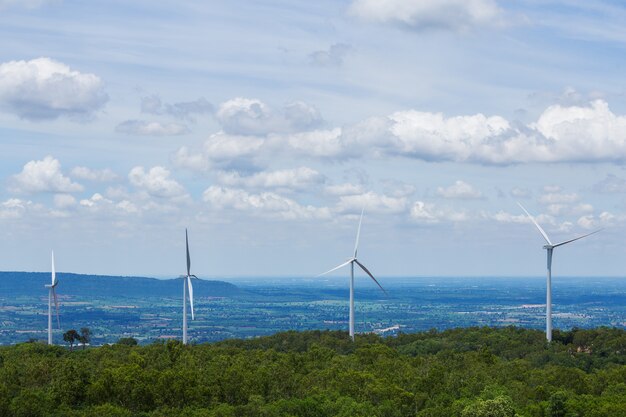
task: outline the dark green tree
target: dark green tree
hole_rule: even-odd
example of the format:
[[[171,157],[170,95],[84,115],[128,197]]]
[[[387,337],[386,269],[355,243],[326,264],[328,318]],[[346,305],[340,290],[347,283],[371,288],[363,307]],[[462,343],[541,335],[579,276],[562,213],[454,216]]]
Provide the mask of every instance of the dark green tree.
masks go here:
[[[134,338],[130,337],[126,337],[124,338],[120,338],[116,343],[120,345],[132,346],[136,346],[138,343],[138,341]]]
[[[90,329],[86,327],[84,327],[80,329],[79,341],[82,345],[84,351],[86,344],[90,343],[92,334],[91,333]]]
[[[553,394],[550,398],[547,410],[547,415],[550,417],[567,417],[567,408],[566,403],[567,397],[566,393],[562,391],[558,391]]]
[[[72,351],[73,347],[77,340],[79,340],[80,336],[76,330],[72,329],[70,330],[69,330],[63,334],[63,340],[69,344],[70,346],[70,351]]]
[[[462,412],[462,417],[517,417],[513,404],[510,398],[505,396],[499,396],[492,400],[482,400],[480,399],[465,407]]]

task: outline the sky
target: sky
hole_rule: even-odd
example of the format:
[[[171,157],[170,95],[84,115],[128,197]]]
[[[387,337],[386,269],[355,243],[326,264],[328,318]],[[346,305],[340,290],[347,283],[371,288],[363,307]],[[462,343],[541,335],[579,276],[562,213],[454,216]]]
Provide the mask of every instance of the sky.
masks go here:
[[[352,256],[359,216],[364,209],[359,258],[376,276],[538,276],[545,273],[544,240],[517,204],[530,211],[555,242],[604,228],[600,233],[555,250],[554,276],[624,276],[626,265],[626,53],[626,6],[620,1],[388,0],[128,1],[0,0],[0,270],[49,271],[50,251],[54,248],[58,270],[79,273],[175,277],[185,272],[184,233],[188,227],[193,273],[203,277],[313,277]]]

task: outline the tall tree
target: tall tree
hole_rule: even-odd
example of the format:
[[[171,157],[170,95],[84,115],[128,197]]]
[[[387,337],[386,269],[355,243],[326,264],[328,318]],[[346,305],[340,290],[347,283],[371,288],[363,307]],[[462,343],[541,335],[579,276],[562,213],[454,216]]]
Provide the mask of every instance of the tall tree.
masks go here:
[[[82,345],[84,351],[86,344],[90,343],[91,339],[91,332],[89,328],[85,327],[84,327],[80,329],[80,333],[79,340]]]
[[[69,330],[63,334],[63,340],[70,344],[70,351],[72,351],[73,347],[77,340],[79,340],[80,336],[76,330],[73,329]]]

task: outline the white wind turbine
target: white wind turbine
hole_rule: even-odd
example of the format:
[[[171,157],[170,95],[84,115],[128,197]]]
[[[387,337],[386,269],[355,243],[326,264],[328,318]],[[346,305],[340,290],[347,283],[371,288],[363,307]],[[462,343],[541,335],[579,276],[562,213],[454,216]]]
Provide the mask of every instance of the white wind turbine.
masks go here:
[[[187,290],[189,290],[189,299],[191,311],[191,317],[193,321],[195,319],[194,315],[193,296],[193,289],[191,279],[192,277],[198,279],[195,275],[190,274],[191,263],[190,259],[187,228],[186,231],[186,250],[187,272],[187,276],[181,276],[184,281],[183,304],[183,344],[187,344]]]
[[[354,256],[348,259],[347,261],[332,269],[317,276],[319,277],[328,274],[350,264],[351,271],[350,280],[350,300],[349,323],[349,333],[350,337],[354,342],[354,323],[355,319],[354,300],[354,264],[356,263],[378,286],[386,295],[387,293],[367,268],[363,264],[358,261],[357,256],[360,232],[364,209],[362,211],[356,237],[355,249],[354,250]]]
[[[553,249],[575,241],[599,232],[601,229],[578,237],[555,244],[552,243],[547,234],[523,206],[518,201],[518,204],[534,224],[545,240],[547,244],[542,247],[547,250],[547,284],[546,307],[546,338],[548,342],[552,342],[552,302],[551,279],[551,273]]]
[[[60,330],[59,308],[57,296],[55,288],[58,284],[55,271],[54,253],[52,250],[51,261],[51,284],[46,284],[45,287],[49,289],[48,306],[48,345],[53,345],[52,326],[52,303],[53,300],[56,307],[57,325]]]

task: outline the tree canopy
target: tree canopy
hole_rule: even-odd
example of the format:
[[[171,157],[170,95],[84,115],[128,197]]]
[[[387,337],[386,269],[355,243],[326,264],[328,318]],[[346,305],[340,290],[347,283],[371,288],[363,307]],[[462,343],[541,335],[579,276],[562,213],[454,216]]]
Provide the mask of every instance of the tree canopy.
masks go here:
[[[509,327],[505,328],[470,328],[407,334],[386,338],[370,334],[358,335],[353,344],[344,332],[328,331],[286,332],[267,337],[185,346],[177,341],[159,342],[144,346],[122,343],[71,352],[64,347],[30,343],[0,347],[0,415],[9,417],[36,416],[76,417],[81,416],[197,417],[204,416],[373,416],[510,417],[587,416],[594,417],[626,415],[626,330],[605,328],[555,332],[554,342],[547,344],[541,331]]]

